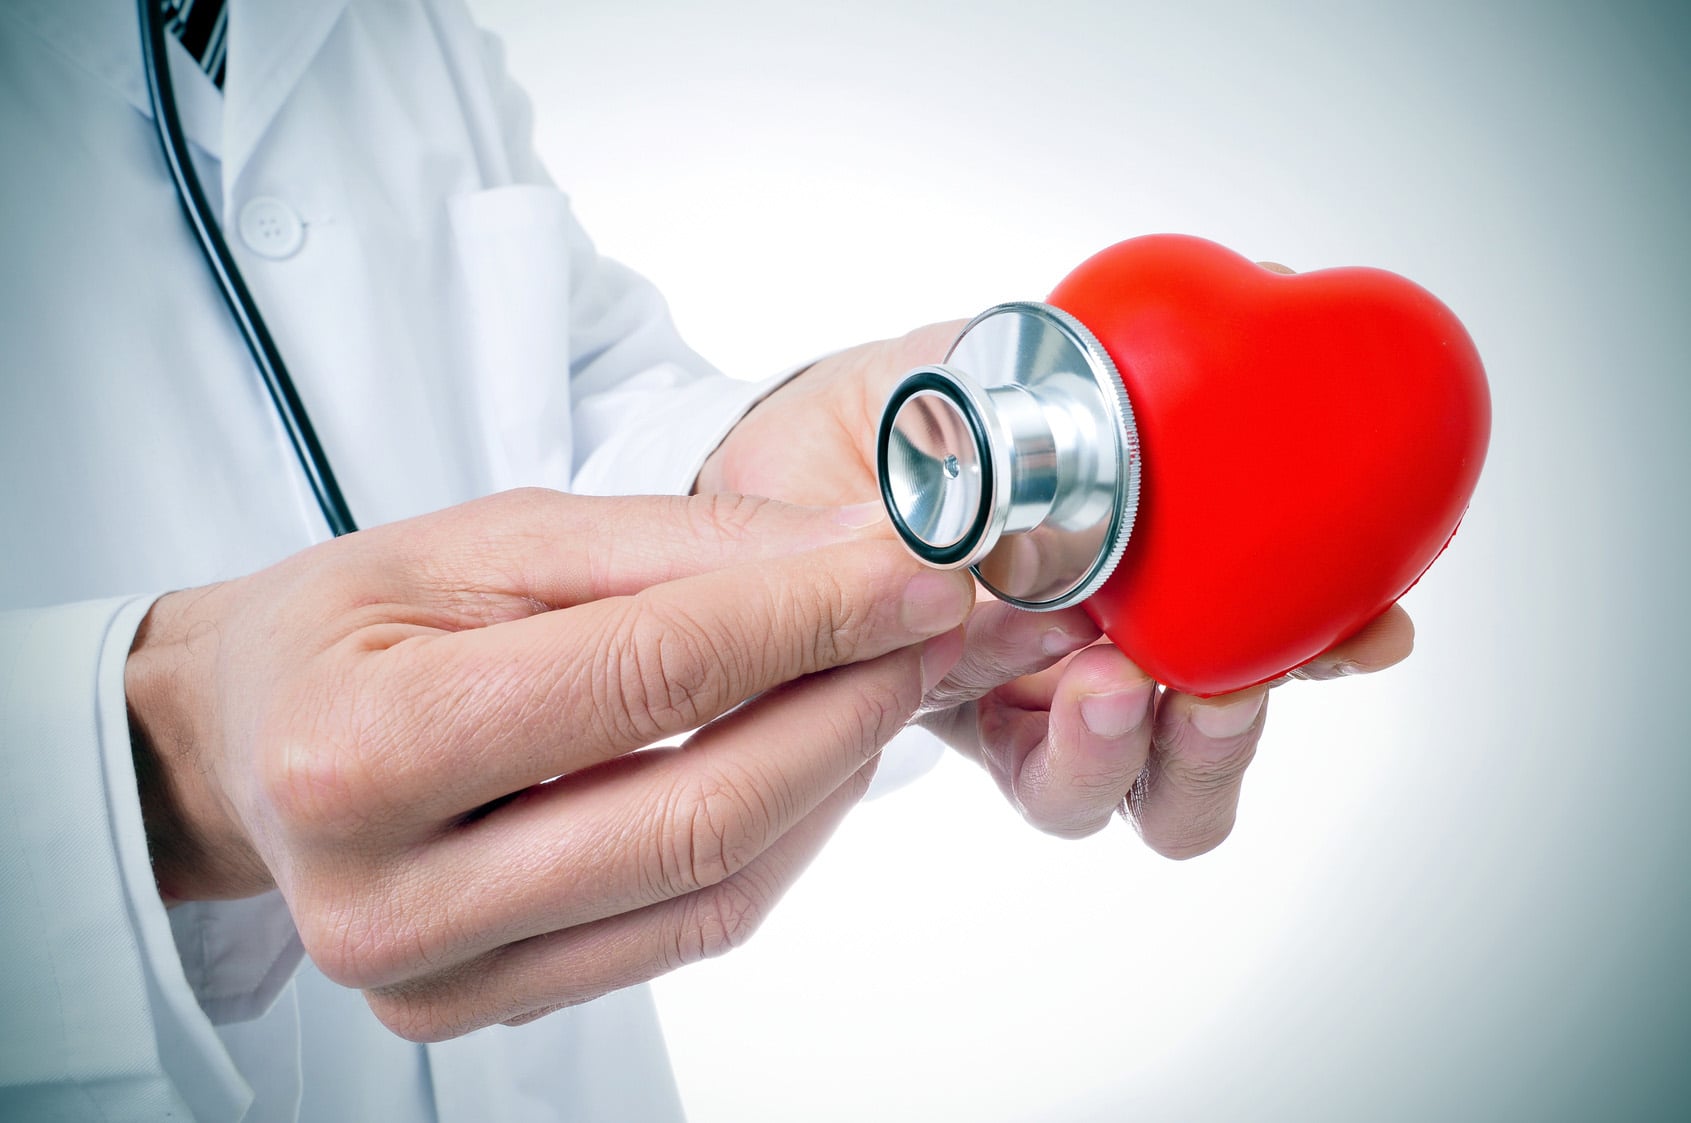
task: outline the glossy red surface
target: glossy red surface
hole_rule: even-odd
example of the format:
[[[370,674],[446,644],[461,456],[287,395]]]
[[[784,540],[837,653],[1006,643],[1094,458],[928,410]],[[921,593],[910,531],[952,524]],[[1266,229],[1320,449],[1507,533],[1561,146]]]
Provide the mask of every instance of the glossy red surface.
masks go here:
[[[1079,318],[1103,343],[1123,376],[1136,416],[1144,455],[1141,501],[1134,531],[1119,569],[1084,606],[1117,645],[1158,681],[1186,692],[1212,696],[1278,677],[1355,632],[1407,591],[1442,551],[1465,513],[1490,439],[1490,402],[1483,367],[1469,336],[1453,313],[1427,291],[1398,275],[1370,268],[1338,268],[1294,275],[1275,274],[1212,242],[1180,235],[1154,235],[1120,242],[1085,262],[1059,284],[1049,301]]]

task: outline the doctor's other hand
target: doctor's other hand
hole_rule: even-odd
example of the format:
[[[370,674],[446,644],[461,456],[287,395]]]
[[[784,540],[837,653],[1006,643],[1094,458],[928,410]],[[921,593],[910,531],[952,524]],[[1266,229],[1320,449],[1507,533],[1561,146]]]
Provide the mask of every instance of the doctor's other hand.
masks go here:
[[[1176,859],[1204,853],[1225,840],[1235,820],[1242,779],[1264,729],[1268,688],[1259,687],[1205,700],[1161,689],[1107,641],[1080,608],[1033,614],[994,601],[985,592],[967,627],[964,653],[953,670],[924,700],[922,722],[965,755],[981,763],[1028,822],[1052,834],[1075,838],[1099,831],[1122,808],[1153,850]],[[928,325],[899,338],[867,344],[828,356],[772,393],[740,422],[702,468],[695,491],[756,494],[799,503],[861,503],[878,498],[874,442],[883,405],[894,386],[914,367],[940,362],[966,321]],[[1289,677],[1317,679],[1377,671],[1408,657],[1414,629],[1405,611],[1396,607]]]
[[[361,990],[386,1026],[413,1040],[438,1040],[496,1022],[522,1022],[731,948],[744,939],[866,788],[878,752],[957,659],[973,592],[966,576],[926,571],[864,525],[868,511],[801,508],[739,497],[595,499],[534,490],[510,493],[324,543],[246,578],[166,596],[154,604],[130,653],[126,677],[144,814],[156,875],[166,900],[240,897],[279,887],[310,956],[330,979]],[[682,747],[639,749],[698,728]]]

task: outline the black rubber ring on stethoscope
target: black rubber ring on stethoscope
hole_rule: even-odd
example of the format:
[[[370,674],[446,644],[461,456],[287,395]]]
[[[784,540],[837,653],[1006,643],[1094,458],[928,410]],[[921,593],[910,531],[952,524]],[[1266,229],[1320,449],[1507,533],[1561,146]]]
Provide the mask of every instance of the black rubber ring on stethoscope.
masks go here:
[[[920,370],[908,376],[895,390],[883,411],[877,438],[877,473],[883,505],[894,527],[906,545],[917,558],[936,567],[953,566],[971,554],[987,530],[991,510],[994,480],[990,444],[978,412],[953,382],[930,370]],[[889,485],[888,452],[895,419],[902,405],[917,393],[930,390],[949,399],[967,420],[977,451],[977,459],[982,475],[981,502],[971,527],[957,543],[941,548],[933,547],[917,536],[902,517]]]

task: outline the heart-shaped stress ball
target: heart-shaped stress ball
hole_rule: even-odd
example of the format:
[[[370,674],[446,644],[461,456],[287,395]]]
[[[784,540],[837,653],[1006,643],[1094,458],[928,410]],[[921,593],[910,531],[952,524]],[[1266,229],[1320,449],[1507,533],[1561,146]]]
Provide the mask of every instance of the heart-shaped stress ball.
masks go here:
[[[1185,692],[1212,696],[1276,678],[1356,632],[1403,596],[1442,551],[1467,509],[1487,449],[1490,400],[1479,354],[1454,314],[1426,290],[1395,274],[1370,268],[1335,268],[1291,276],[1270,271],[1214,243],[1186,236],[1156,235],[1124,241],[1089,259],[1059,284],[1049,301],[1088,327],[1112,358],[1127,389],[1138,428],[1143,467],[1137,516],[1120,565],[1084,607],[1114,643],[1158,681]]]

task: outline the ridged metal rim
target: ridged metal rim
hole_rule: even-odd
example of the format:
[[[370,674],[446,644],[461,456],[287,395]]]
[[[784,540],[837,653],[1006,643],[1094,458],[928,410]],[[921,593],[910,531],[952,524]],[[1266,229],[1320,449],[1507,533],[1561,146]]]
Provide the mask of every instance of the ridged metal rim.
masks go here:
[[[1081,603],[1108,581],[1123,557],[1135,523],[1142,485],[1142,459],[1136,421],[1128,394],[1114,362],[1097,338],[1076,318],[1059,308],[1042,302],[1011,302],[991,307],[970,321],[948,352],[946,360],[949,364],[970,332],[994,317],[1009,315],[1030,317],[1054,324],[1087,359],[1089,371],[1112,423],[1104,427],[1116,437],[1116,490],[1112,521],[1093,564],[1073,586],[1059,596],[1043,601],[1024,600],[998,588],[982,575],[978,563],[970,571],[998,598],[1017,607],[1033,611],[1055,611]]]

